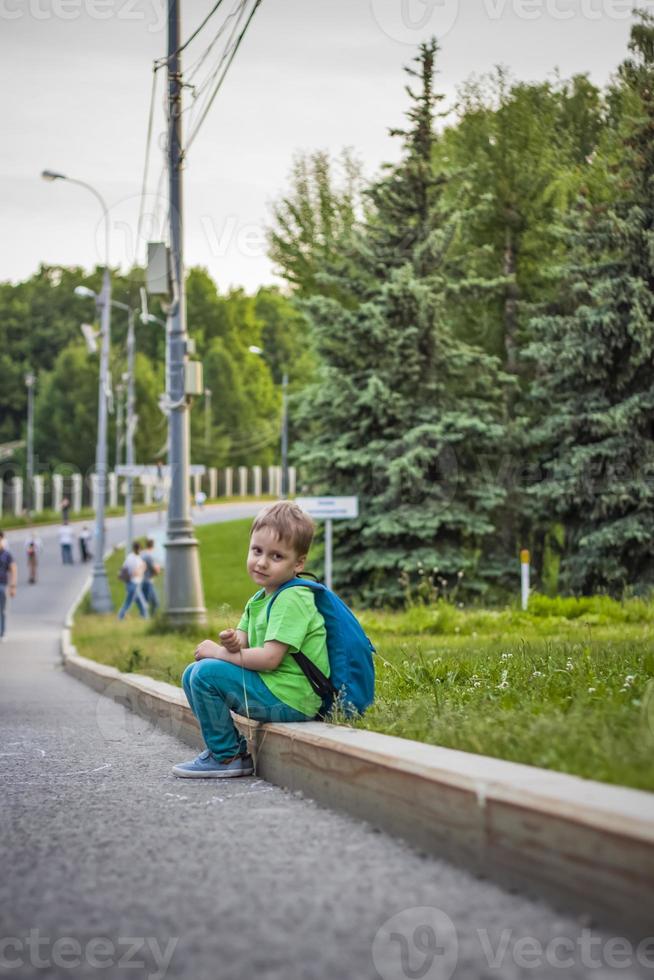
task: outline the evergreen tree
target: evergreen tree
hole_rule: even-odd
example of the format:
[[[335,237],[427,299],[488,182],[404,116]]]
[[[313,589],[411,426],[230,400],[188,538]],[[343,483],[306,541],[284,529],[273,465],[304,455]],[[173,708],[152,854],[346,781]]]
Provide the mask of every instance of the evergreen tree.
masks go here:
[[[298,155],[293,163],[288,193],[273,204],[273,225],[268,231],[269,252],[271,259],[298,296],[304,297],[316,294],[342,297],[340,280],[347,272],[351,240],[359,221],[361,208],[361,166],[350,150],[344,149],[338,162],[331,162],[328,152],[319,150],[307,155]]]
[[[545,516],[564,522],[565,539],[561,570],[564,586],[575,592],[609,591],[618,595],[626,586],[651,587],[654,583],[654,556],[651,545],[654,528],[654,171],[654,18],[642,13],[631,31],[630,57],[621,67],[613,99],[622,105],[619,139],[622,161],[614,173],[611,201],[581,203],[570,239],[571,254],[559,309],[534,321],[531,329],[542,338],[528,351],[539,372],[535,391],[542,414],[535,436],[546,476],[532,491]]]
[[[483,556],[486,539],[494,531],[493,514],[502,499],[502,491],[479,466],[480,458],[495,455],[502,436],[502,377],[495,358],[454,338],[443,315],[442,280],[448,239],[448,218],[441,211],[442,179],[432,171],[433,111],[439,99],[432,91],[436,42],[420,46],[418,73],[411,67],[408,74],[421,80],[418,92],[410,88],[409,130],[396,131],[403,138],[404,158],[371,192],[372,210],[357,247],[357,275],[342,285],[344,295],[359,295],[355,306],[333,297],[317,296],[303,306],[313,326],[321,365],[317,382],[307,388],[298,410],[305,438],[295,448],[295,456],[313,490],[323,493],[357,493],[361,499],[361,516],[356,522],[338,522],[334,529],[336,587],[367,603],[399,603],[405,596],[406,583],[416,584],[425,572],[453,584],[462,572],[471,591],[482,592],[493,572]]]

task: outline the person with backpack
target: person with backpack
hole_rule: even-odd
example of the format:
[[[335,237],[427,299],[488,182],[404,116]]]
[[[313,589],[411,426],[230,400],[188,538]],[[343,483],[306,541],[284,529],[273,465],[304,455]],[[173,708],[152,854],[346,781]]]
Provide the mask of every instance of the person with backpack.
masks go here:
[[[154,548],[155,544],[153,539],[148,538],[146,541],[146,548],[141,552],[141,556],[146,566],[142,586],[142,591],[143,597],[151,613],[155,613],[159,606],[159,598],[153,581],[154,577],[160,573],[160,565],[156,562],[154,554]]]
[[[7,593],[12,598],[16,596],[17,573],[17,566],[12,554],[7,547],[6,539],[3,532],[0,530],[0,642],[6,642],[6,637],[5,633],[6,625],[6,605]]]
[[[247,572],[258,588],[247,604],[236,629],[223,630],[219,644],[207,638],[196,648],[194,662],[183,672],[182,683],[190,706],[199,722],[207,748],[196,759],[173,766],[174,776],[185,778],[214,778],[249,776],[255,771],[246,740],[236,729],[230,713],[231,709],[258,721],[301,722],[313,720],[324,702],[306,673],[305,666],[331,690],[327,631],[324,617],[318,609],[313,584],[297,577],[304,567],[314,532],[313,520],[295,502],[281,501],[264,509],[253,521],[247,559]],[[297,658],[301,653],[306,663],[303,667]]]
[[[92,557],[90,549],[90,543],[92,536],[87,525],[83,525],[78,537],[80,554],[80,561],[85,564]]]
[[[38,565],[38,561],[42,548],[42,542],[40,537],[35,533],[33,529],[30,529],[25,543],[25,547],[28,569],[28,584],[36,584],[37,580]]]
[[[131,552],[126,558],[118,574],[119,579],[125,583],[126,587],[125,599],[118,613],[118,619],[123,620],[133,602],[135,601],[142,618],[148,618],[148,609],[142,593],[142,585],[146,569],[146,565],[140,555],[141,546],[139,541],[134,541]]]

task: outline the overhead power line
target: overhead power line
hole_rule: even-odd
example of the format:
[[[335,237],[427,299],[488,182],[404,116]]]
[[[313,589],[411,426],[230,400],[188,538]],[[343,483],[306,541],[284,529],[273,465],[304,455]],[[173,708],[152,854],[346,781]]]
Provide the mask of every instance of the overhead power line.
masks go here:
[[[199,97],[212,85],[229,55],[241,22],[245,13],[249,0],[237,0],[237,4],[229,18],[236,17],[217,64],[210,70],[202,81],[196,85],[192,86],[192,102],[183,110],[184,114],[189,113],[189,132],[193,129],[195,121],[202,113],[208,101],[207,96],[203,100]],[[220,32],[227,26],[227,20]]]
[[[157,68],[168,64],[170,60],[174,58],[186,49],[188,46],[202,30],[221,5],[224,0],[217,0],[213,7],[193,33],[189,37],[181,46],[164,58],[158,59],[155,63]]]
[[[146,192],[147,188],[147,180],[149,171],[150,151],[152,136],[155,101],[157,76],[157,68],[155,64],[153,69],[147,132],[146,138],[145,157],[138,219],[136,236],[135,249],[138,250],[144,214]]]
[[[242,0],[236,0],[233,9],[227,16],[216,34],[203,53],[187,70],[185,74],[185,80],[186,84],[190,84],[224,32],[230,20],[236,16],[238,10],[243,4]]]
[[[222,85],[233,60],[247,31],[256,11],[260,5],[261,0],[255,0],[254,5],[230,55],[226,65],[216,84],[204,109],[188,138],[184,152],[186,153],[195,139]]]

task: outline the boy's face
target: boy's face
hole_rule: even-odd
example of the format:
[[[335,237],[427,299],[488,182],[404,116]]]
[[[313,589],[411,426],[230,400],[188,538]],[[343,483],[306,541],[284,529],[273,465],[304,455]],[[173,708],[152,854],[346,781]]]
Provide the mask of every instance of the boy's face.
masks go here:
[[[266,594],[270,595],[283,584],[295,577],[297,573],[303,570],[306,556],[299,556],[292,547],[278,537],[272,529],[264,528],[254,532],[251,536],[247,562],[247,571],[254,582],[265,590]]]

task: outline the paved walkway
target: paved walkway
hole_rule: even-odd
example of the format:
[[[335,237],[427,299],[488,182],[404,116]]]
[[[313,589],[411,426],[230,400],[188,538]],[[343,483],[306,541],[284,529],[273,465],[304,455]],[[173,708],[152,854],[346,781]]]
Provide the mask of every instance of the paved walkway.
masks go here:
[[[191,980],[296,980],[410,980],[480,980],[484,978],[643,978],[654,973],[635,965],[625,968],[625,952],[606,945],[609,935],[587,932],[582,924],[416,852],[361,822],[331,812],[260,780],[179,782],[171,775],[170,765],[192,754],[189,749],[64,673],[59,663],[57,630],[89,569],[61,567],[53,530],[41,531],[46,544],[39,585],[28,587],[22,554],[22,533],[10,532],[9,541],[21,560],[19,594],[10,611],[9,642],[0,647],[0,812],[0,977],[111,978],[116,977],[187,978]],[[253,505],[228,505],[205,512],[203,520],[251,515]],[[152,514],[137,517],[139,534],[153,525]],[[121,536],[121,521],[109,521],[111,541]]]

